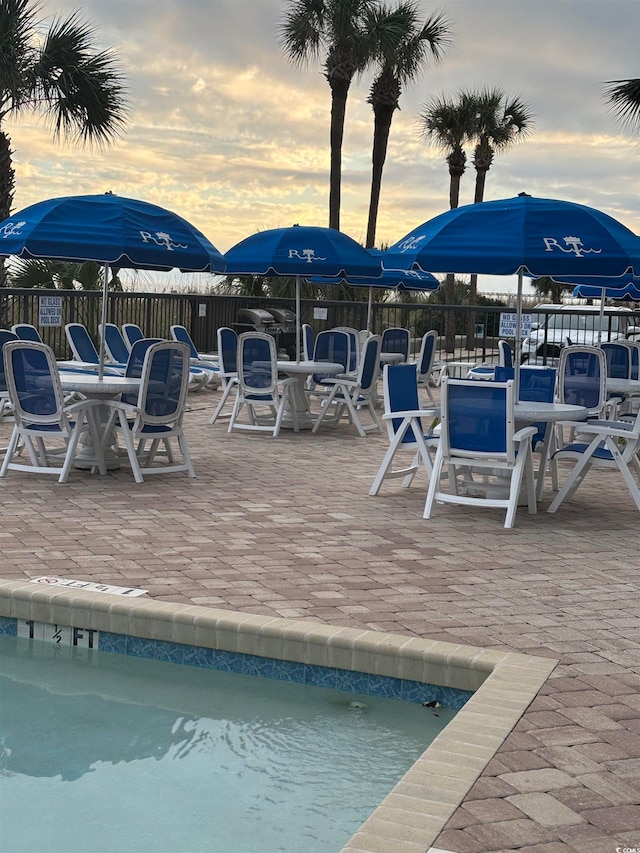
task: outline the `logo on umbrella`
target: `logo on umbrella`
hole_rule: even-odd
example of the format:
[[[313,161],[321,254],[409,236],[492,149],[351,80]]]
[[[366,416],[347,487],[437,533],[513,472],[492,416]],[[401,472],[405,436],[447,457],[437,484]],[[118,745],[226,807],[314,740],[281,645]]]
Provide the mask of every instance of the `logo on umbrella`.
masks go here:
[[[300,251],[293,249],[288,249],[288,258],[297,258],[311,264],[314,261],[321,261],[326,260],[326,257],[321,257],[315,254],[315,249],[304,249]]]
[[[420,243],[425,239],[424,236],[415,236],[403,240],[398,243],[398,247],[401,252],[409,251],[414,250],[419,247]]]
[[[172,251],[176,248],[184,249],[188,248],[188,244],[184,244],[173,242],[169,233],[165,232],[156,232],[153,236],[150,232],[140,231],[140,234],[144,243],[152,242],[159,246],[165,246],[167,250]]]
[[[24,221],[19,221],[17,222],[9,222],[1,228],[1,233],[3,238],[7,238],[7,237],[20,234],[22,227],[27,223]]]
[[[589,249],[585,248],[581,238],[573,236],[568,236],[563,238],[566,245],[565,248],[559,244],[556,238],[548,237],[544,237],[543,239],[547,252],[551,252],[556,248],[565,253],[572,253],[577,257],[581,257],[587,254],[595,253],[598,254],[602,252],[602,249]]]

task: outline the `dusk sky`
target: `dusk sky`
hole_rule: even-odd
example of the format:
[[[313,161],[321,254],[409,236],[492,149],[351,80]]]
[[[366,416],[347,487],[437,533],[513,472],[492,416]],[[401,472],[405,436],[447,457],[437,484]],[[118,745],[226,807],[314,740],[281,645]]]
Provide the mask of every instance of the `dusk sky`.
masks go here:
[[[116,145],[101,152],[54,144],[43,120],[32,114],[6,124],[12,139],[17,179],[15,210],[47,197],[110,191],[160,204],[191,220],[223,252],[254,231],[293,224],[328,225],[330,92],[319,63],[296,69],[284,56],[278,40],[278,24],[288,3],[282,0],[42,0],[46,17],[79,9],[95,24],[100,47],[117,47],[130,88],[131,116],[129,128]],[[452,22],[453,44],[440,64],[432,67],[404,94],[394,118],[383,182],[376,242],[391,244],[422,222],[448,208],[449,175],[442,153],[421,141],[417,120],[421,106],[433,96],[455,97],[460,89],[500,86],[525,100],[535,115],[535,127],[530,138],[497,157],[487,177],[485,200],[513,197],[523,190],[534,196],[560,198],[600,208],[640,234],[640,138],[616,121],[606,104],[604,82],[638,76],[639,0],[452,0],[436,4],[418,0],[424,16],[442,10]],[[351,85],[343,153],[342,231],[364,243],[369,196],[373,114],[366,100],[372,77],[367,76]],[[461,204],[473,201],[474,169],[470,162],[461,184]]]

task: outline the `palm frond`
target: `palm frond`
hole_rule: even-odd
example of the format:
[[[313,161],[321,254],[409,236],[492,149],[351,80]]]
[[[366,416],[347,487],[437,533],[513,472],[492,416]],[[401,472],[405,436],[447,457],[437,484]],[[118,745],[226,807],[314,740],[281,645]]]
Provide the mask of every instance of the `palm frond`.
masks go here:
[[[57,19],[48,31],[37,62],[34,67],[37,95],[51,122],[56,136],[64,135],[75,141],[103,145],[121,133],[128,117],[127,93],[123,74],[114,53],[108,50],[96,51],[94,45],[95,29],[76,12],[64,19]]]
[[[605,94],[609,107],[620,122],[626,126],[640,125],[640,78],[610,81],[605,84]]]

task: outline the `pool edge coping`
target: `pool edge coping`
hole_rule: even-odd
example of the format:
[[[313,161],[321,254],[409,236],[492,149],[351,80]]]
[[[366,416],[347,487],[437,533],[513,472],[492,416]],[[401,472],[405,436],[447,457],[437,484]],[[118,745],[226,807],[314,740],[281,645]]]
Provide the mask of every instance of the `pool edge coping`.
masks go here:
[[[394,853],[423,853],[428,850],[559,662],[555,659],[356,628],[334,626],[319,621],[290,619],[151,599],[133,598],[70,587],[44,587],[28,581],[0,581],[0,616],[104,631],[178,643],[411,680],[475,692],[345,845],[341,853],[386,853],[392,844]]]

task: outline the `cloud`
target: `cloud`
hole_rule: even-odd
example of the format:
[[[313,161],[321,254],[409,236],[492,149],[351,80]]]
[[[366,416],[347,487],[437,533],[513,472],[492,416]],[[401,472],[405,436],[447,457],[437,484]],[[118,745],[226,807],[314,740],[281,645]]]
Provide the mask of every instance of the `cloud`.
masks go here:
[[[32,115],[7,124],[16,153],[16,208],[49,196],[106,191],[147,199],[181,213],[202,230],[223,251],[254,230],[299,222],[325,225],[328,213],[330,91],[318,63],[296,68],[286,59],[278,40],[278,24],[286,4],[280,0],[89,0],[82,5],[104,47],[114,45],[123,60],[131,92],[132,118],[128,131],[114,147],[97,152],[53,144],[46,128]],[[455,45],[443,62],[404,93],[393,121],[383,180],[378,229],[378,242],[393,243],[414,226],[449,207],[449,175],[443,154],[421,141],[416,120],[421,104],[435,94],[454,95],[459,89],[499,85],[524,99],[535,112],[535,130],[530,139],[497,157],[487,177],[486,199],[512,196],[523,190],[539,196],[562,197],[601,208],[640,233],[638,201],[638,140],[614,122],[603,99],[603,81],[633,76],[640,19],[636,0],[563,0],[451,0],[442,7],[454,23]],[[372,112],[366,100],[371,79],[354,81],[348,103],[343,155],[342,229],[357,239],[365,237],[371,166]],[[470,162],[461,187],[461,204],[473,201],[474,170]],[[74,10],[76,2],[45,0],[46,15]],[[419,0],[425,16],[433,10],[430,2]]]

